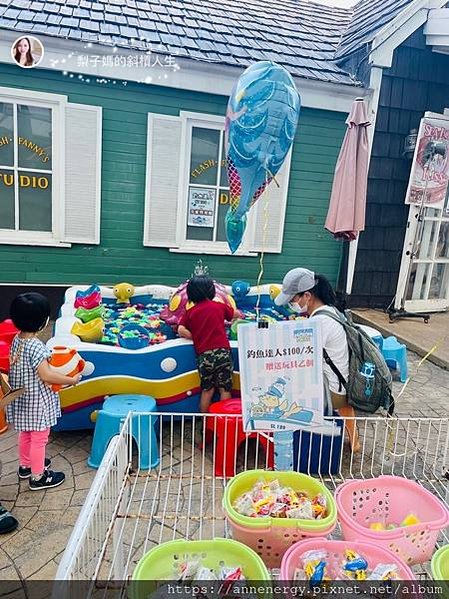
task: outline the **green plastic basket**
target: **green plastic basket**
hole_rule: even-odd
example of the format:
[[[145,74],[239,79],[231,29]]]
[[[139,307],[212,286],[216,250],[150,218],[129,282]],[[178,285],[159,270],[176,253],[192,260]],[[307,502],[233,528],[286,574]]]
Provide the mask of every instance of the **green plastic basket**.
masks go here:
[[[442,580],[449,581],[449,545],[440,548],[434,555],[432,559],[431,564],[432,575],[435,580]]]
[[[228,539],[217,538],[213,540],[196,541],[176,540],[164,543],[154,548],[141,558],[133,572],[130,596],[134,599],[147,599],[149,593],[154,592],[159,585],[156,581],[169,580],[173,582],[176,578],[176,569],[180,562],[197,557],[201,557],[202,564],[206,567],[213,569],[218,568],[224,563],[227,567],[242,567],[245,578],[250,581],[267,581],[271,580],[268,570],[260,557],[253,551],[241,543]]]
[[[333,496],[325,486],[317,480],[307,475],[296,472],[291,472],[256,470],[251,470],[236,475],[226,486],[223,498],[223,507],[228,517],[237,524],[252,529],[265,529],[269,527],[282,528],[291,528],[295,525],[302,530],[314,533],[323,531],[335,525],[337,518],[337,509]],[[269,482],[276,479],[284,486],[290,487],[297,491],[306,491],[311,497],[321,493],[327,498],[328,515],[324,518],[319,520],[312,520],[285,518],[273,518],[269,517],[255,518],[239,514],[233,507],[234,502],[242,495],[252,489],[255,484],[261,480]]]

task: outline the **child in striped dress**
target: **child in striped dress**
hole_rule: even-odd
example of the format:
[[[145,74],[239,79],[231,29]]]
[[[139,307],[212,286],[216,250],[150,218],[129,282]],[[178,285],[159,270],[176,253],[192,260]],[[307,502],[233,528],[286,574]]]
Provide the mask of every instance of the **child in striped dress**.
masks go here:
[[[7,419],[19,432],[18,441],[19,463],[18,476],[22,479],[30,478],[29,485],[30,490],[40,490],[58,486],[65,481],[65,473],[48,470],[51,461],[44,456],[51,426],[54,426],[61,415],[59,396],[50,388],[51,384],[68,385],[76,385],[80,379],[80,375],[73,377],[66,376],[50,371],[48,360],[51,353],[43,343],[36,336],[38,332],[45,328],[49,321],[50,307],[48,300],[39,293],[25,293],[16,297],[11,304],[10,314],[13,322],[20,332],[14,339],[11,347],[9,380],[12,388],[25,388],[24,393],[7,407]]]

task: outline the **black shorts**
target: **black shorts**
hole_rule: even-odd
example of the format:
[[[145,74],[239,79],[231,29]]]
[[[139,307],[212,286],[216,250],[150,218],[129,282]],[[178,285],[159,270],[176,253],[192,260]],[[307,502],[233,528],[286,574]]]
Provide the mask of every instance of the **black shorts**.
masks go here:
[[[204,352],[197,357],[197,361],[201,387],[202,390],[208,390],[212,388],[222,388],[226,391],[232,391],[232,383],[233,363],[231,349],[215,349]]]

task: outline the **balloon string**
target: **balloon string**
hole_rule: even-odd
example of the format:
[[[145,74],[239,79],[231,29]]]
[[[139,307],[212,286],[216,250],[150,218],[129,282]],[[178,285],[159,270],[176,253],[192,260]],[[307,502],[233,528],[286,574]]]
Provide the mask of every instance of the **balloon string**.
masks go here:
[[[257,280],[257,300],[255,308],[256,316],[257,323],[259,323],[260,317],[260,310],[261,290],[260,286],[261,282],[264,272],[264,254],[265,250],[266,236],[268,228],[268,194],[266,194],[263,203],[263,224],[262,245],[262,249],[260,253],[259,264],[260,268]],[[269,175],[272,175],[266,168],[265,187],[265,192],[267,189]]]
[[[280,185],[275,176],[267,169],[266,170],[266,171],[274,182],[275,182],[278,188],[280,188]],[[266,182],[267,184],[267,180],[266,178]]]

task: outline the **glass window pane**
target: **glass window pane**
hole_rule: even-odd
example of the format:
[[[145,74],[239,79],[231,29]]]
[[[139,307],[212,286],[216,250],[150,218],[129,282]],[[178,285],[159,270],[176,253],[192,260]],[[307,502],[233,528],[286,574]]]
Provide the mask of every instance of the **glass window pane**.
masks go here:
[[[18,105],[18,147],[19,167],[38,169],[51,170],[52,166],[52,146],[51,109],[31,106]]]
[[[433,269],[432,276],[429,293],[429,299],[446,299],[449,295],[449,263],[435,263]]]
[[[207,240],[212,241],[214,228],[216,204],[216,188],[192,187],[189,188],[188,201],[187,232],[187,239],[196,240]]]
[[[434,246],[436,239],[436,233],[438,226],[438,221],[433,221],[425,220],[424,222],[418,256],[419,259],[424,259],[433,258]]]
[[[227,212],[229,208],[229,190],[225,189],[220,189],[219,192],[218,208],[217,227],[217,234],[216,241],[226,241],[225,218]]]
[[[52,231],[52,186],[51,175],[21,171],[19,174],[19,229],[31,231]]]
[[[409,300],[414,300],[425,299],[425,290],[429,274],[430,264],[414,263],[412,269],[408,284],[406,299]]]
[[[206,228],[190,226],[187,226],[187,232],[186,239],[190,240],[213,241],[213,228]]]
[[[0,229],[15,229],[15,206],[14,183],[14,174],[3,169],[0,173]]]
[[[226,156],[224,138],[224,133],[223,131],[222,138],[222,156],[220,174],[220,186],[223,187],[229,187],[229,186],[226,167]]]
[[[437,248],[437,258],[449,258],[449,222],[442,222],[441,224]]]
[[[190,172],[190,183],[208,185],[217,185],[217,175],[218,155],[220,139],[220,131],[218,130],[194,127],[192,131],[192,142]]]
[[[439,218],[441,214],[441,209],[431,208],[425,208],[424,213],[424,217],[427,218]]]
[[[13,127],[13,105],[6,103],[0,103],[0,166],[13,166],[14,156]]]

